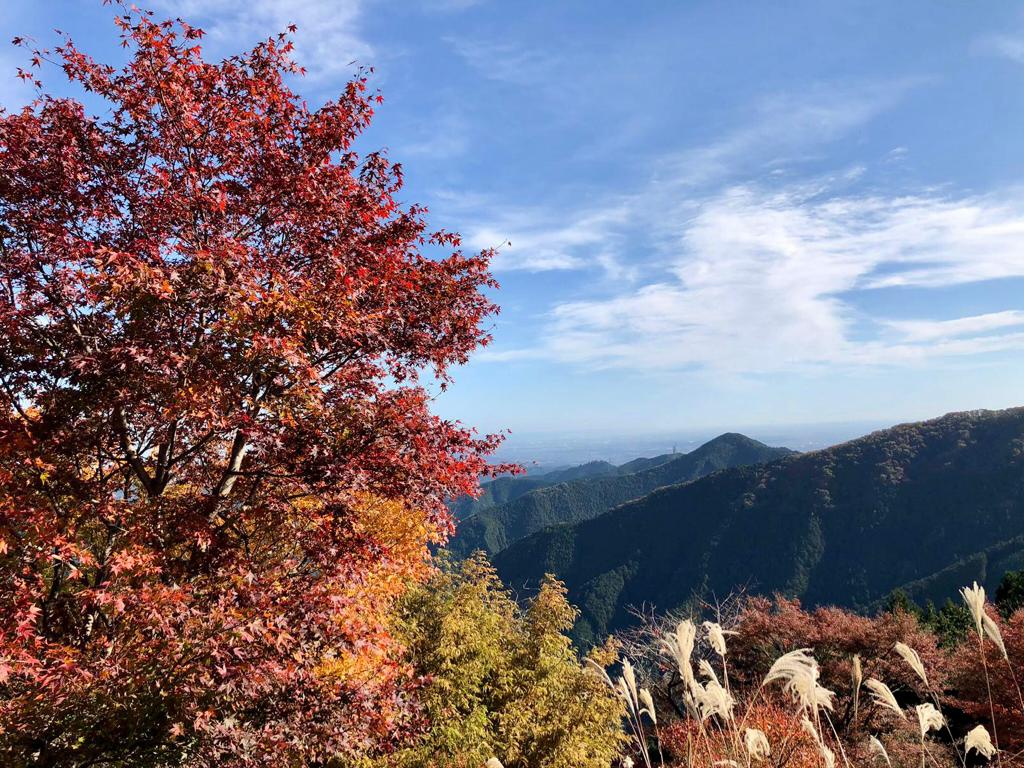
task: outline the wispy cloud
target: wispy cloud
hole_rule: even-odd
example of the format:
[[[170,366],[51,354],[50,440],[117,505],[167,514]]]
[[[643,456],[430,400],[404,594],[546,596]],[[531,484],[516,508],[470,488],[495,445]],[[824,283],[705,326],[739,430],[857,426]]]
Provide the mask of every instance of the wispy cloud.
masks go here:
[[[283,31],[292,23],[299,27],[296,36],[296,57],[313,81],[346,74],[352,71],[352,62],[372,64],[377,52],[360,34],[360,19],[363,6],[362,0],[157,0],[165,10],[182,16],[203,27],[208,34],[207,46],[233,53],[241,46],[247,46]]]
[[[556,205],[509,208],[499,201],[476,198],[458,210],[468,243],[476,247],[492,247],[509,239],[515,246],[494,263],[497,270],[546,271],[602,267],[607,275],[618,279],[637,276],[642,248],[653,254],[673,251],[683,221],[694,214],[703,199],[735,177],[774,176],[769,160],[782,154],[812,151],[855,130],[895,103],[921,79],[903,79],[882,85],[862,86],[849,91],[838,88],[814,88],[800,96],[780,95],[762,100],[754,110],[754,119],[707,144],[661,156],[651,168],[647,183],[629,193],[622,193],[577,211]],[[834,182],[851,183],[865,172],[861,165],[837,173]],[[621,257],[627,244],[632,251],[628,260]]]
[[[427,10],[448,13],[464,11],[472,7],[481,5],[487,0],[423,0],[423,5]]]
[[[557,59],[547,52],[532,48],[505,42],[486,41],[464,38],[449,37],[444,40],[450,45],[453,51],[482,76],[495,81],[524,86],[536,86],[546,83],[551,77]]]
[[[507,210],[483,225],[472,226],[464,232],[467,245],[477,249],[500,247],[500,252],[494,266],[497,271],[515,270],[540,271],[575,269],[597,266],[618,279],[626,277],[628,272],[615,254],[632,211],[627,201],[589,211],[580,212],[567,221],[550,212],[546,213],[532,208]]]
[[[1017,328],[1024,328],[1024,312],[1016,309],[941,321],[915,320],[887,321],[886,325],[893,329],[901,336],[911,342],[944,340],[960,337],[977,337],[995,331]]]
[[[798,94],[781,94],[766,98],[754,106],[751,117],[744,125],[705,145],[683,151],[665,161],[664,172],[684,184],[696,187],[763,170],[767,164],[775,165],[796,158],[814,148],[841,138],[899,102],[909,90],[926,82],[923,78],[904,78],[885,83],[875,83],[852,88],[820,87]]]
[[[973,48],[975,52],[1005,58],[1018,63],[1024,64],[1024,33],[1001,33],[984,36],[974,41]]]
[[[536,348],[492,353],[496,357],[539,357],[594,366],[622,366],[644,369],[706,369],[739,373],[774,371],[816,365],[907,364],[938,356],[957,356],[1024,347],[1024,312],[1012,311],[957,318],[923,318],[910,322],[867,316],[857,308],[856,294],[865,289],[897,286],[930,288],[1024,275],[1024,196],[974,198],[846,196],[830,197],[799,190],[769,192],[754,186],[739,186],[705,200],[685,226],[665,278],[609,298],[561,303],[551,311],[545,340]]]
[[[445,109],[435,113],[433,117],[410,127],[407,132],[408,137],[397,146],[396,156],[401,157],[427,158],[434,161],[447,160],[464,154],[469,147],[470,141],[469,137],[471,124],[464,116],[450,109]]]

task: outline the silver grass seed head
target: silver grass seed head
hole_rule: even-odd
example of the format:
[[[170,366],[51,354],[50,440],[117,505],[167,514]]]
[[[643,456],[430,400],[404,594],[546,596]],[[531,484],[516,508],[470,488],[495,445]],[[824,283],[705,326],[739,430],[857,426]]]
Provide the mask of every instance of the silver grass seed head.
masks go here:
[[[701,721],[713,716],[717,716],[728,721],[732,718],[735,701],[728,691],[715,680],[710,680],[705,686],[695,685],[694,694]]]
[[[880,740],[873,735],[869,737],[869,753],[882,757],[886,763],[891,768],[892,764],[886,749]]]
[[[918,719],[920,734],[923,738],[929,731],[941,729],[945,723],[944,719],[940,712],[930,702],[916,705],[915,709]]]
[[[869,678],[864,685],[869,691],[875,703],[898,714],[901,718],[906,719],[906,715],[898,703],[890,688],[884,683],[874,678]]]
[[[927,688],[929,685],[927,675],[922,661],[917,651],[906,644],[901,642],[897,642],[894,647],[895,650],[911,668]]]
[[[718,682],[717,675],[709,662],[705,659],[701,659],[698,665],[698,670],[703,677]]]
[[[764,679],[764,683],[781,682],[784,690],[798,704],[800,711],[816,711],[820,709],[833,710],[835,694],[818,684],[820,673],[817,663],[808,649],[798,649],[779,657],[772,666]]]
[[[675,632],[667,633],[663,636],[661,644],[666,655],[674,661],[681,676],[688,688],[692,688],[695,683],[691,661],[696,635],[696,627],[690,619],[683,619],[677,626]]]
[[[990,759],[997,751],[991,740],[989,733],[983,725],[978,725],[967,734],[964,744],[965,748],[965,754],[969,753],[973,750],[987,759]]]
[[[983,618],[985,614],[984,608],[986,600],[984,587],[979,586],[975,580],[971,587],[964,587],[960,590],[964,601],[968,607],[974,619],[978,634],[981,635],[983,631]]]
[[[744,747],[749,757],[753,760],[760,761],[771,755],[770,744],[764,732],[759,729],[753,728],[747,728],[744,732]]]
[[[626,684],[630,696],[634,705],[634,710],[638,709],[639,704],[638,697],[635,673],[632,665],[628,658],[624,658],[622,662],[623,672],[623,678]]]
[[[656,712],[653,699],[648,689],[643,688],[638,691],[639,704],[641,704],[640,713],[646,713],[650,719],[652,723],[657,724]]]
[[[1009,661],[1007,651],[998,624],[985,612],[982,620],[983,628],[985,635],[997,646],[1005,660]]]
[[[713,649],[719,656],[725,658],[727,650],[725,635],[737,633],[725,630],[717,622],[705,621],[703,625],[708,637],[709,642]]]

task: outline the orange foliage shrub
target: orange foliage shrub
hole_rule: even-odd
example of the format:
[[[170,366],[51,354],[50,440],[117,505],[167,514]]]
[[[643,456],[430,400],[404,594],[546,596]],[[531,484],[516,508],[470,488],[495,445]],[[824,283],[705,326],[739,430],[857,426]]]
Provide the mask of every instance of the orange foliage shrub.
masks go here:
[[[766,735],[772,750],[766,764],[780,768],[820,768],[821,757],[815,742],[801,727],[791,708],[784,708],[772,703],[761,703],[753,706],[746,712],[741,730],[747,727],[759,729]],[[661,732],[662,747],[667,764],[692,768],[711,768],[725,759],[733,759],[741,765],[747,764],[742,745],[735,744],[733,734],[710,723],[705,723],[706,741],[699,723],[692,719],[675,721]]]
[[[866,722],[854,723],[852,661],[854,654],[861,657],[864,679],[875,677],[886,682],[902,703],[913,704],[923,700],[922,684],[893,648],[898,640],[918,651],[933,686],[941,688],[947,676],[947,663],[934,635],[921,628],[914,616],[901,611],[867,618],[835,607],[804,611],[797,600],[752,598],[740,614],[729,644],[730,672],[739,688],[755,688],[776,658],[797,648],[811,648],[821,668],[822,684],[836,693],[835,724],[840,731],[854,727],[889,730],[892,718],[878,716],[862,706],[857,719],[869,718]],[[864,703],[865,695],[862,691],[859,702]]]
[[[643,685],[652,685],[661,723],[661,745],[669,765],[712,767],[734,763],[741,766],[750,764],[741,739],[746,728],[757,728],[765,734],[773,752],[760,766],[821,766],[823,758],[815,739],[802,729],[797,706],[778,682],[762,685],[775,660],[796,649],[810,649],[820,675],[817,683],[835,694],[833,709],[821,712],[821,732],[838,765],[869,766],[886,764],[879,753],[870,749],[870,736],[879,738],[893,766],[920,766],[923,750],[914,705],[933,702],[935,691],[951,729],[931,730],[925,742],[928,761],[940,766],[959,764],[955,746],[972,727],[988,721],[979,715],[979,701],[988,709],[981,669],[975,676],[957,674],[948,652],[939,647],[938,638],[919,623],[917,617],[903,609],[867,618],[835,607],[804,611],[796,600],[755,598],[746,599],[728,622],[727,651],[728,684],[735,701],[732,724],[716,715],[701,723],[683,711],[684,680],[660,649],[648,656],[661,655],[659,663],[647,666]],[[691,660],[695,675],[706,677],[698,668],[707,661],[720,677],[724,666],[700,630]],[[871,677],[889,685],[905,718],[875,702],[863,682]],[[894,647],[900,641],[918,652],[928,680],[927,687]],[[975,706],[966,708],[948,694],[962,677],[975,685],[968,693]],[[1016,706],[1017,694],[1007,695],[1013,680],[1008,667],[1002,663],[1007,681],[999,693],[1006,706]],[[854,656],[860,657],[860,686],[855,699]],[[1008,648],[1024,639],[1007,629],[1012,638]],[[1003,754],[1003,763],[1009,765],[1010,754]],[[997,657],[993,655],[989,662],[991,672]]]
[[[365,565],[365,578],[345,585],[337,605],[336,621],[354,634],[367,640],[364,644],[336,653],[321,666],[321,675],[339,682],[371,688],[385,670],[399,666],[397,660],[403,651],[391,633],[395,603],[412,585],[423,581],[432,571],[429,546],[441,540],[441,531],[422,510],[410,509],[398,501],[365,496],[356,507],[355,532],[375,542],[375,549]]]

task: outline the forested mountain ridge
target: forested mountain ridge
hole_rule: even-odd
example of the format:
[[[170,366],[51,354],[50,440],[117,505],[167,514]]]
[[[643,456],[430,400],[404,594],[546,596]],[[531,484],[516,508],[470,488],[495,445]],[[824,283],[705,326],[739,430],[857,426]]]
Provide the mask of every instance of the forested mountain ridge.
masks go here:
[[[761,593],[779,592],[800,598],[809,605],[871,606],[897,587],[909,585],[918,596],[926,596],[950,579],[961,585],[973,578],[999,580],[998,568],[1014,568],[1022,549],[1013,540],[1024,535],[1024,409],[954,413],[931,421],[899,425],[831,448],[758,465],[732,468],[690,483],[660,489],[592,520],[547,529],[512,545],[494,559],[505,582],[519,589],[550,571],[565,581],[582,614],[576,628],[576,637],[585,643],[629,622],[628,606],[646,603],[665,611],[683,603],[695,593],[724,595],[742,585]]]
[[[493,554],[522,538],[552,525],[577,522],[598,516],[618,505],[640,497],[662,486],[690,481],[725,468],[768,461],[793,453],[787,448],[774,448],[737,433],[725,433],[685,454],[634,460],[621,468],[640,468],[639,471],[578,479],[532,490],[505,503],[483,509],[460,523],[449,548],[457,555],[462,556],[479,549]]]
[[[509,475],[496,478],[481,485],[481,494],[476,498],[462,496],[449,505],[457,520],[464,520],[483,510],[512,501],[534,490],[580,479],[627,474],[657,466],[677,458],[679,454],[669,453],[650,458],[635,459],[618,466],[606,461],[593,461],[578,465],[513,476]]]

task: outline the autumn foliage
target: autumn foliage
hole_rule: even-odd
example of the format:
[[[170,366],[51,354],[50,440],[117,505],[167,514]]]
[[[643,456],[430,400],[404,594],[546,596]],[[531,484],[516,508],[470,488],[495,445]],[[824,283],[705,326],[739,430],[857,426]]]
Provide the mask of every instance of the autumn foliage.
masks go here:
[[[799,722],[788,709],[775,704],[760,703],[752,707],[745,715],[744,726],[761,730],[775,750],[768,764],[790,768],[819,768],[822,760],[817,746],[809,735],[802,730]],[[661,732],[661,746],[666,761],[671,765],[683,765],[695,768],[713,768],[735,750],[731,741],[731,734],[723,730],[711,729],[711,743],[705,743],[697,723],[691,719],[681,719],[668,724]]]
[[[812,648],[821,669],[822,684],[836,693],[835,719],[839,728],[853,724],[852,658],[860,656],[863,676],[885,680],[895,691],[913,698],[919,692],[919,683],[913,672],[894,650],[896,642],[903,642],[917,650],[933,684],[942,686],[948,673],[948,663],[938,647],[936,636],[922,629],[914,616],[902,611],[881,613],[876,616],[865,616],[831,606],[805,611],[797,600],[750,598],[736,619],[736,635],[730,638],[730,660],[738,683],[755,687],[777,657],[796,648]]]
[[[425,574],[429,546],[451,530],[444,500],[473,490],[494,442],[431,414],[423,374],[447,381],[449,368],[488,340],[481,323],[496,310],[481,290],[491,285],[487,254],[463,255],[457,235],[428,232],[422,207],[398,205],[402,169],[379,154],[356,155],[352,143],[370,121],[377,98],[357,76],[338,98],[313,111],[288,88],[291,44],[285,34],[217,64],[203,60],[198,29],[127,10],[117,20],[129,59],[122,69],[96,62],[70,42],[35,54],[37,64],[53,63],[103,111],[95,118],[77,100],[41,95],[22,111],[0,114],[0,617],[0,763],[7,765],[322,765],[339,755],[395,743],[418,716],[408,693],[413,677],[393,643],[385,616],[404,582]]]
[[[953,651],[950,662],[951,690],[954,704],[970,717],[985,723],[994,715],[1001,747],[1024,756],[1024,701],[1021,697],[1020,686],[1024,679],[1024,609],[1019,609],[1005,622],[992,610],[989,616],[1000,625],[1007,653],[1005,659],[999,649],[990,644],[983,647],[985,662],[984,666],[976,638],[970,638]],[[988,686],[991,688],[994,711],[990,712],[988,706]],[[985,680],[986,670],[989,676],[988,685]]]
[[[480,552],[461,563],[445,568],[424,585],[411,591],[399,604],[399,636],[407,647],[410,662],[426,681],[419,695],[429,727],[414,743],[390,757],[371,764],[375,768],[478,768],[494,756],[507,768],[608,768],[626,741],[621,729],[623,705],[577,656],[567,635],[578,613],[567,603],[564,587],[549,576],[525,608],[518,604]]]
[[[621,636],[625,656],[622,676],[615,687],[628,702],[630,690],[638,690],[637,701],[650,703],[634,720],[633,754],[636,765],[707,766],[738,765],[774,767],[894,765],[976,766],[990,761],[1009,768],[1024,759],[1024,705],[1019,672],[1024,656],[1024,610],[1005,619],[976,584],[960,592],[970,626],[967,635],[951,646],[942,646],[927,612],[899,605],[869,617],[829,606],[805,611],[795,599],[741,596],[704,609],[719,621],[699,623],[687,617],[645,617],[645,627]],[[627,659],[639,659],[635,668]]]

